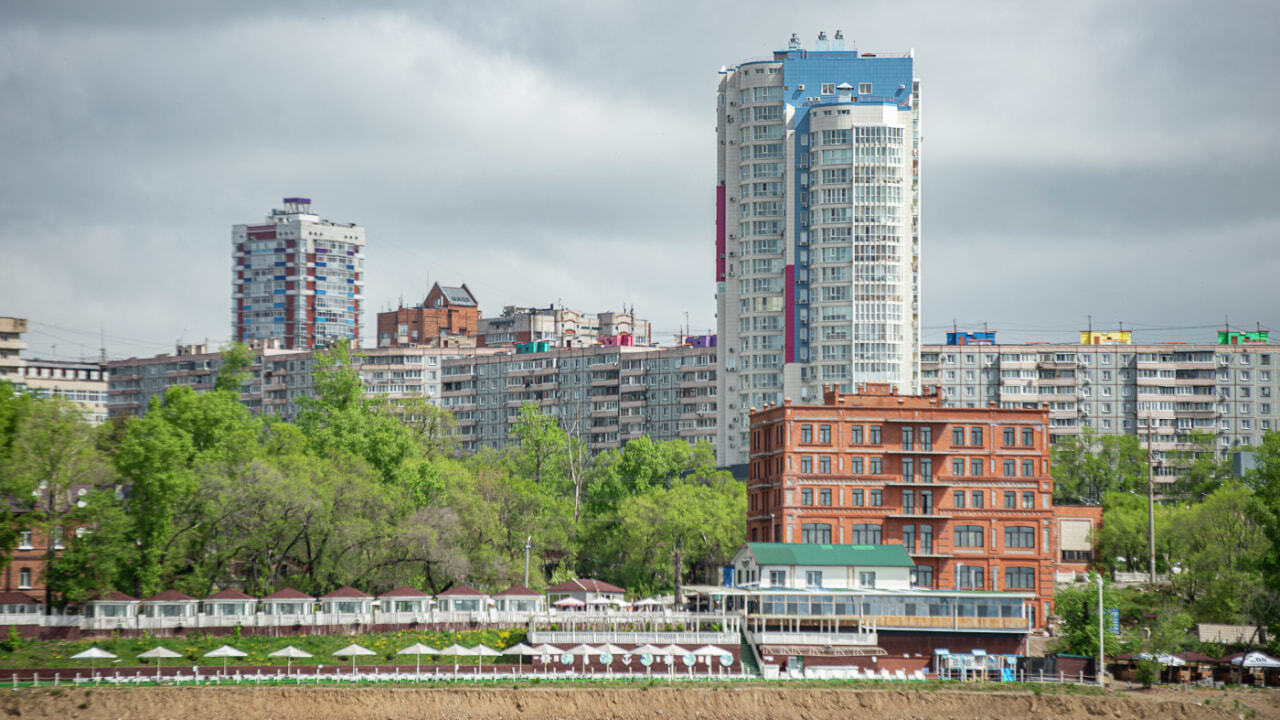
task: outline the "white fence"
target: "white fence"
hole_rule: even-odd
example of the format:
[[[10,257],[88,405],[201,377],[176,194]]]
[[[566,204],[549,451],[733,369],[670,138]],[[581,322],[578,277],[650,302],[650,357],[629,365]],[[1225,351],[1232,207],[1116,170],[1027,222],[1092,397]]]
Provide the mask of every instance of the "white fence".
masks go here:
[[[634,645],[650,644],[661,645],[671,644],[684,645],[737,645],[740,640],[736,632],[663,632],[641,631],[536,631],[530,631],[527,643],[538,644],[546,643],[555,645],[570,644],[597,644],[608,643]]]
[[[878,636],[876,632],[858,633],[813,633],[769,631],[747,632],[748,641],[760,645],[805,645],[828,646],[876,646],[878,642]]]

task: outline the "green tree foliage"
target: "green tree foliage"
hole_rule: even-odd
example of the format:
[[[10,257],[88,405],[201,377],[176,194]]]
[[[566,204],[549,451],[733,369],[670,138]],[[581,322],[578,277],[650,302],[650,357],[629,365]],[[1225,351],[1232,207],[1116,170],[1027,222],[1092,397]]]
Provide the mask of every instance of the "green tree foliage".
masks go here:
[[[1145,493],[1140,495],[1129,492],[1112,491],[1103,496],[1104,520],[1098,537],[1099,547],[1109,569],[1131,572],[1146,572],[1149,565],[1150,544],[1149,540],[1148,499]],[[1184,512],[1179,506],[1156,503],[1155,507],[1156,563],[1157,573],[1166,572],[1176,560],[1179,550],[1173,537],[1168,530],[1180,523]]]
[[[1182,441],[1187,447],[1169,451],[1168,460],[1177,473],[1177,481],[1163,494],[1186,501],[1201,502],[1232,478],[1231,461],[1217,457],[1215,436],[1207,433],[1192,432]]]
[[[1263,580],[1261,589],[1257,592],[1251,603],[1251,615],[1268,627],[1273,637],[1280,636],[1280,433],[1270,432],[1265,435],[1261,444],[1254,454],[1257,466],[1244,479],[1254,493],[1253,501],[1250,505],[1250,513],[1268,541],[1267,545],[1253,564]]]
[[[1058,638],[1054,646],[1054,651],[1093,657],[1097,657],[1099,645],[1099,631],[1097,575],[1091,573],[1086,583],[1059,589],[1055,595],[1055,610],[1060,622]],[[1123,651],[1119,637],[1110,631],[1109,622],[1103,622],[1105,655],[1113,656]],[[1103,608],[1119,607],[1120,599],[1113,586],[1104,582],[1102,601]]]
[[[253,351],[243,343],[238,341],[228,345],[221,350],[221,364],[218,369],[215,381],[215,389],[228,391],[239,394],[242,385],[249,381],[252,377],[250,370],[256,359]]]
[[[1091,426],[1085,426],[1079,438],[1064,438],[1052,447],[1052,471],[1055,485],[1054,502],[1058,504],[1100,504],[1106,493],[1114,491],[1145,491],[1147,474],[1147,461],[1146,452],[1135,435],[1099,435]]]
[[[1252,513],[1253,491],[1235,481],[1228,481],[1199,503],[1180,513],[1179,519],[1161,530],[1169,537],[1171,549],[1181,570],[1172,576],[1173,586],[1193,615],[1203,622],[1242,624],[1253,623],[1251,599],[1263,591],[1263,580],[1256,568],[1270,545]]]

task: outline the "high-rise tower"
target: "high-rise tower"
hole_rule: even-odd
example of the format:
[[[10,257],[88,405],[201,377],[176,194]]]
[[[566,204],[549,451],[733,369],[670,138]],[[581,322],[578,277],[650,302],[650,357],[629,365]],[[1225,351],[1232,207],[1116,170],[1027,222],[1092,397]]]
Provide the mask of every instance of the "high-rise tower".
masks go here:
[[[286,349],[321,347],[359,337],[364,271],[365,229],[352,223],[338,225],[312,213],[309,198],[284,198],[284,210],[275,209],[263,224],[233,225],[233,337],[240,341],[276,339]]]
[[[815,50],[805,50],[794,34],[786,50],[721,70],[717,98],[717,302],[719,386],[718,459],[723,465],[744,463],[748,452],[748,410],[787,399],[815,401],[825,384],[850,393],[861,382],[891,383],[903,393],[919,393],[920,109],[920,86],[913,73],[913,53],[889,57],[847,49],[840,31],[830,40],[820,32]]]

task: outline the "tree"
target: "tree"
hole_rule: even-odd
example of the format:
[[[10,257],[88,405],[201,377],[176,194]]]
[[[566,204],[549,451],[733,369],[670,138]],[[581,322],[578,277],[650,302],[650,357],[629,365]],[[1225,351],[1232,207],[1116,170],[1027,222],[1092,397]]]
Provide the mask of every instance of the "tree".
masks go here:
[[[132,568],[137,562],[137,546],[134,540],[134,525],[123,504],[109,488],[88,492],[71,511],[66,520],[78,529],[69,535],[63,553],[51,561],[46,574],[46,581],[55,606],[80,603],[106,591],[120,588],[130,581]]]
[[[1148,504],[1146,496],[1127,492],[1112,491],[1103,496],[1104,519],[1098,538],[1099,549],[1109,569],[1131,572],[1145,572],[1149,564],[1150,541],[1149,536]],[[1178,524],[1182,509],[1175,505],[1156,504],[1155,509],[1155,527],[1157,572],[1168,569],[1176,552],[1175,542],[1167,530]]]
[[[1060,621],[1058,637],[1054,647],[1055,651],[1097,658],[1099,645],[1099,632],[1097,576],[1091,572],[1085,584],[1060,588],[1055,595],[1055,612]],[[1103,622],[1105,654],[1114,655],[1121,652],[1120,637],[1110,632],[1109,623]],[[1102,603],[1104,608],[1119,607],[1120,599],[1111,585],[1104,582]]]
[[[1170,462],[1177,472],[1177,479],[1172,487],[1168,488],[1167,494],[1184,500],[1196,502],[1203,500],[1231,479],[1232,471],[1229,460],[1219,459],[1216,450],[1216,437],[1210,433],[1192,432],[1186,438],[1184,442],[1187,447],[1171,451],[1169,455]]]
[[[408,429],[427,457],[434,458],[453,455],[457,448],[457,420],[451,412],[436,406],[423,397],[414,397],[399,399],[380,398],[373,407],[378,414],[395,419]]]
[[[7,471],[14,441],[34,399],[24,394],[16,392],[12,384],[6,381],[0,381],[0,498],[16,498],[22,491],[22,482]],[[19,538],[19,527],[15,521],[12,503],[0,501],[0,571],[4,570],[11,557]]]
[[[10,499],[21,511],[20,524],[46,538],[44,564],[46,573],[69,527],[67,516],[78,498],[77,489],[110,486],[110,468],[97,451],[94,432],[83,420],[80,408],[60,397],[33,402],[13,437],[9,455],[3,469],[10,485]],[[46,605],[52,602],[50,591],[46,589]]]
[[[1254,492],[1254,499],[1250,506],[1250,514],[1268,540],[1268,544],[1253,565],[1263,578],[1262,589],[1253,599],[1251,614],[1270,629],[1273,636],[1280,635],[1280,433],[1268,432],[1254,454],[1257,466],[1246,475],[1245,482]]]
[[[1146,455],[1137,437],[1132,435],[1099,435],[1091,426],[1084,426],[1079,438],[1065,438],[1054,445],[1052,452],[1052,472],[1055,483],[1055,504],[1099,504],[1107,491],[1146,491],[1147,465]]]
[[[520,441],[520,453],[517,459],[519,469],[536,484],[550,484],[559,489],[563,481],[563,467],[565,450],[568,443],[568,437],[553,415],[543,413],[535,404],[525,403],[519,410],[518,417],[512,428],[512,436]]]
[[[1239,624],[1250,621],[1251,600],[1263,591],[1263,579],[1256,569],[1259,561],[1267,552],[1269,543],[1250,510],[1255,494],[1237,481],[1228,481],[1200,503],[1191,506],[1182,512],[1178,522],[1169,524],[1162,532],[1168,533],[1174,559],[1182,571],[1172,576],[1173,588],[1200,622]]]
[[[218,369],[215,381],[215,389],[229,391],[235,393],[238,398],[242,385],[252,378],[250,370],[256,359],[253,351],[241,342],[237,341],[226,346],[221,349],[221,364]]]

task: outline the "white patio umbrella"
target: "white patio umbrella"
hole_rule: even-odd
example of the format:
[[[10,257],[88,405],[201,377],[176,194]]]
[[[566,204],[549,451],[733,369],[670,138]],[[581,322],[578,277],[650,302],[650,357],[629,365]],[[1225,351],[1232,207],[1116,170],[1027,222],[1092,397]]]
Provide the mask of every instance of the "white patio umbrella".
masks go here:
[[[537,652],[536,654],[540,656],[548,656],[552,657],[560,655],[563,651],[561,648],[548,644],[544,643],[533,647]],[[548,671],[547,665],[550,663],[544,663],[544,674]]]
[[[712,645],[705,645],[691,651],[695,656],[706,657],[707,666],[708,670],[707,674],[709,677],[712,673],[712,668],[714,663],[714,659],[726,653],[723,649]]]
[[[1275,668],[1280,667],[1280,662],[1264,653],[1254,651],[1230,660],[1231,664],[1247,668]]]
[[[285,657],[287,660],[287,673],[291,666],[292,659],[310,658],[314,655],[291,645],[268,654],[268,657]]]
[[[586,656],[601,655],[601,651],[595,647],[584,643],[576,646],[567,651],[569,654],[583,657],[582,664],[582,669],[584,673],[587,666]]]
[[[463,656],[473,656],[472,649],[456,643],[441,650],[441,655],[455,656],[455,677],[457,672],[458,664],[456,657]]]
[[[150,650],[138,654],[138,658],[153,659],[157,659],[157,668],[156,675],[158,681],[161,674],[161,660],[167,658],[177,658],[182,657],[182,655],[163,646],[158,646]]]
[[[335,651],[331,654],[338,657],[351,657],[352,663],[352,673],[355,674],[355,663],[356,657],[377,655],[376,652],[354,643],[350,645]]]
[[[226,675],[227,659],[233,657],[246,657],[248,654],[240,650],[229,645],[224,645],[204,654],[204,657],[221,658],[224,660],[223,674]]]
[[[560,608],[572,607],[577,608],[585,607],[587,603],[581,600],[579,600],[571,596],[568,596],[551,604],[554,606]]]
[[[616,655],[631,652],[611,643],[606,643],[606,644],[596,647],[600,654],[608,653]]]
[[[538,649],[523,643],[519,643],[510,647],[506,648],[502,651],[502,655],[516,655],[518,658],[518,674],[522,674],[522,660],[523,656],[535,656],[541,654]]]
[[[116,659],[117,655],[101,649],[95,646],[91,647],[70,657],[73,659],[91,659],[91,672],[97,669],[95,661],[98,659]]]
[[[480,644],[472,649],[472,653],[479,658],[479,667],[478,672],[482,672],[483,666],[483,657],[498,657],[505,653],[483,644]]]
[[[438,655],[441,651],[421,643],[416,643],[397,652],[397,654],[406,655],[415,655],[417,663],[415,673],[420,675],[420,664],[422,655]]]

